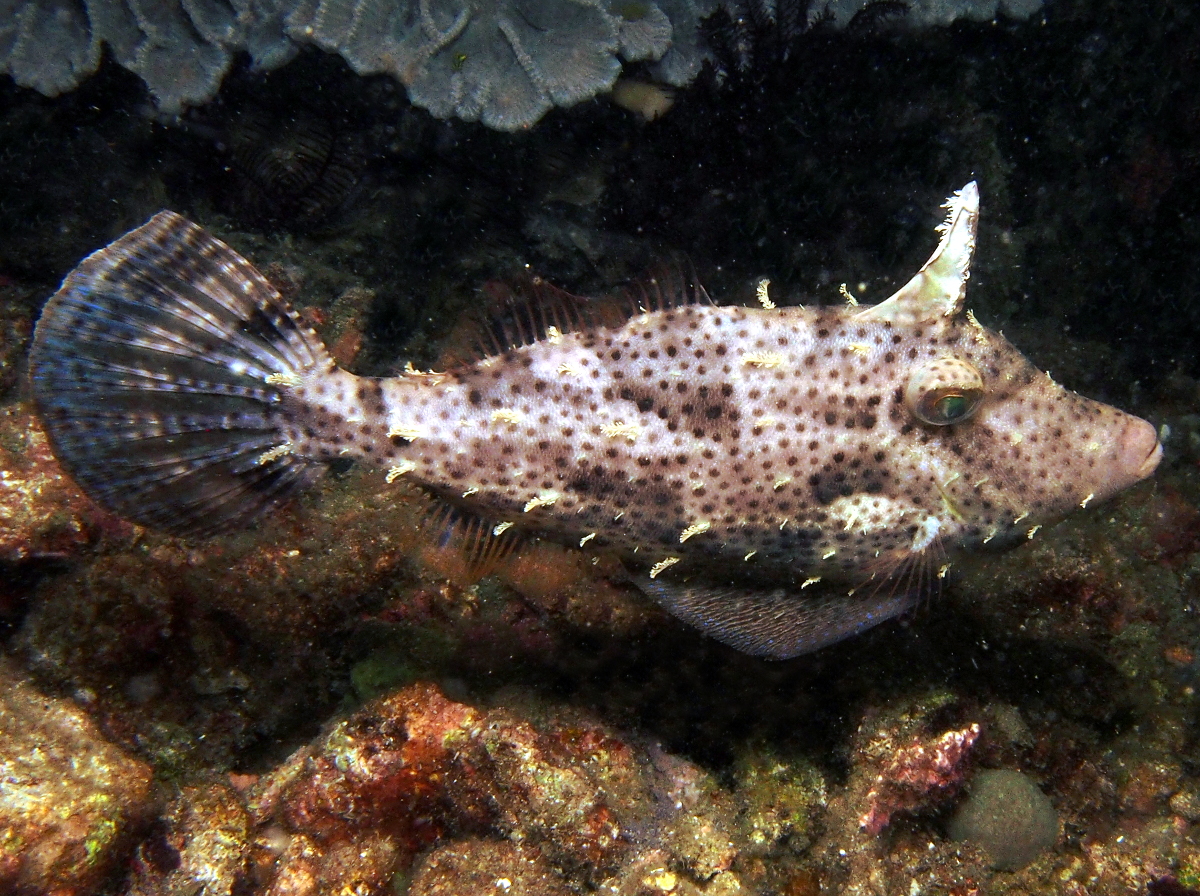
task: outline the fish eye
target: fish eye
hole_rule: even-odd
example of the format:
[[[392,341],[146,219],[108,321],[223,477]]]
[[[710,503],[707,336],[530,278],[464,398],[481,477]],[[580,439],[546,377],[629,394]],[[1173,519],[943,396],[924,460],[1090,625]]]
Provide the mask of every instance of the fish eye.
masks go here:
[[[937,426],[946,426],[959,423],[971,417],[981,404],[984,392],[982,377],[972,364],[957,358],[940,358],[921,364],[911,372],[905,391],[905,403],[912,414],[925,423]]]

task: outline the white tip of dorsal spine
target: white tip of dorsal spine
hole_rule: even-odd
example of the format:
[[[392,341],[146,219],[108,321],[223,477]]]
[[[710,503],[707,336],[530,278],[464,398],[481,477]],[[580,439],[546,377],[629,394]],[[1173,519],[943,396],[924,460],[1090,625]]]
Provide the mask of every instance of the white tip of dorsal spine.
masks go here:
[[[977,182],[973,181],[956,191],[941,205],[947,212],[945,219],[937,228],[938,233],[944,235],[950,232],[963,214],[977,215],[979,207],[979,192]]]

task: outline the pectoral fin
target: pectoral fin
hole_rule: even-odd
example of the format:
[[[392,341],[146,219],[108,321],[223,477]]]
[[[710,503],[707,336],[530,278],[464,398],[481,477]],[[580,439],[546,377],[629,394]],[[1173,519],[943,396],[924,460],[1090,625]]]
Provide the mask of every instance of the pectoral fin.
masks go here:
[[[885,593],[810,597],[795,587],[756,590],[737,586],[709,586],[670,582],[643,576],[637,580],[638,586],[672,614],[693,625],[717,640],[751,655],[785,659],[808,653],[850,637],[905,612],[916,604],[916,596],[908,593],[892,594]]]

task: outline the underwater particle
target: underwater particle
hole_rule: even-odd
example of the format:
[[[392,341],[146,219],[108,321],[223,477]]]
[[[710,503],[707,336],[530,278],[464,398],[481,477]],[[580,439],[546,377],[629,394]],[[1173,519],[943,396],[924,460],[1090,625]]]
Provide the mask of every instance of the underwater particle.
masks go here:
[[[1029,864],[1043,851],[1052,847],[1057,840],[1059,824],[1055,810],[1050,800],[1027,775],[1019,771],[1004,769],[982,770],[975,776],[968,794],[956,810],[948,825],[948,832],[955,841],[969,841],[983,848],[992,858],[994,867],[1006,871],[1017,871]]]
[[[66,896],[96,892],[116,863],[122,860],[131,834],[148,817],[153,783],[151,767],[106,741],[90,718],[71,702],[42,695],[21,680],[10,666],[0,665],[0,823],[0,893],[51,893]]]

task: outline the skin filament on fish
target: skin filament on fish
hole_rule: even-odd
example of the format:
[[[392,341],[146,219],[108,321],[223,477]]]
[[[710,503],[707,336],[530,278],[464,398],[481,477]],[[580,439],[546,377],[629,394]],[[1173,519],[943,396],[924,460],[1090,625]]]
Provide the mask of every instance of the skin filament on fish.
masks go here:
[[[506,408],[501,408],[493,411],[490,419],[494,422],[500,422],[515,425],[520,423],[524,418],[524,414],[518,410]]]
[[[668,568],[679,562],[680,558],[675,556],[670,556],[653,565],[649,572],[650,579],[656,578],[661,573]]]
[[[393,425],[387,432],[388,438],[398,437],[409,441],[413,441],[419,438],[426,437],[428,431],[421,425],[402,423]]]
[[[294,445],[290,442],[286,442],[261,454],[255,462],[259,465],[263,465],[279,459],[294,452]]]
[[[742,360],[745,365],[761,369],[773,369],[778,368],[784,365],[786,359],[783,355],[777,352],[760,352],[745,354]]]
[[[411,460],[406,459],[389,468],[385,476],[385,482],[389,484],[393,483],[399,477],[415,470],[418,465]]]
[[[626,423],[622,421],[615,421],[615,422],[601,425],[601,430],[602,434],[610,438],[624,438],[631,443],[636,442],[642,430],[642,429],[637,423]]]

